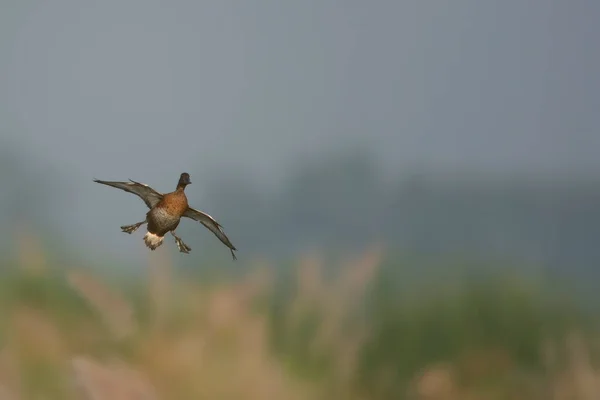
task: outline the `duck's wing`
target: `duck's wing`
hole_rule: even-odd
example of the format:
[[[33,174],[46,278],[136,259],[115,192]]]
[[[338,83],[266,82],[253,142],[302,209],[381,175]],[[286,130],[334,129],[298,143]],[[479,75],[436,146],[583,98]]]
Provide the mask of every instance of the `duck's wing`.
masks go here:
[[[222,226],[213,218],[209,215],[205,213],[195,209],[189,207],[183,215],[183,216],[197,221],[201,223],[214,234],[219,238],[221,242],[227,246],[230,250],[234,260],[238,259],[237,258],[234,252],[236,249],[230,241],[224,232]]]
[[[144,201],[148,208],[152,208],[163,199],[163,195],[150,187],[150,186],[131,180],[128,182],[105,181],[94,179],[94,182],[114,187],[136,195],[140,197]]]

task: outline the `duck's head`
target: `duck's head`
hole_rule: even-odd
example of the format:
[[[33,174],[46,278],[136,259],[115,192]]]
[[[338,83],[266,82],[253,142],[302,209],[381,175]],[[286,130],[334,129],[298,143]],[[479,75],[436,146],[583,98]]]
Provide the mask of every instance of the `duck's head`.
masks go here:
[[[189,174],[184,172],[184,173],[181,174],[178,183],[178,187],[184,188],[188,185],[192,183],[190,180],[190,176]]]

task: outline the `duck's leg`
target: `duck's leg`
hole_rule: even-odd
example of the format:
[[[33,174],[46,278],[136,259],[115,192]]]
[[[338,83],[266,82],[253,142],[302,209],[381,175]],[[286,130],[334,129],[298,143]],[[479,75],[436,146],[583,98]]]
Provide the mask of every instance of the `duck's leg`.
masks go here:
[[[121,226],[122,231],[130,234],[136,231],[139,227],[147,222],[146,220],[139,222],[134,224],[125,226]]]
[[[174,231],[171,231],[171,233],[175,239],[177,245],[179,249],[179,251],[188,254],[191,250],[191,248],[184,243],[181,238],[176,235]]]

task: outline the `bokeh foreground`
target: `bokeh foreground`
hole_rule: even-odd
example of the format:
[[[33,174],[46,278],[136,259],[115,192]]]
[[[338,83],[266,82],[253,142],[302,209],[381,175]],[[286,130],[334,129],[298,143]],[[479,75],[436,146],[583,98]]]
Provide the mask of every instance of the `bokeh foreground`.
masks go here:
[[[168,261],[167,252],[156,252],[143,275],[120,277],[90,269],[49,265],[34,238],[26,238],[19,259],[3,266],[0,293],[0,399],[358,399],[600,399],[600,375],[594,361],[598,343],[593,334],[593,320],[554,284],[539,277],[489,269],[472,278],[455,261],[427,267],[436,274],[417,274],[420,267],[403,260],[388,260],[384,248],[376,246],[346,261],[330,262],[310,255],[290,266],[277,266],[259,261],[236,273],[206,274],[179,271]]]

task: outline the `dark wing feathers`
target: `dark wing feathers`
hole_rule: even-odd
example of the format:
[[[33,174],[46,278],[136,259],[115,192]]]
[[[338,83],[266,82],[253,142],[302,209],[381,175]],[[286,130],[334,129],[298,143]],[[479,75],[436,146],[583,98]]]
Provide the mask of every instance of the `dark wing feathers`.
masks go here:
[[[140,197],[145,203],[149,208],[153,208],[163,198],[162,194],[156,191],[149,186],[132,180],[128,182],[105,181],[94,179],[94,183],[95,182],[114,187],[136,195]]]
[[[220,239],[221,242],[227,246],[230,250],[234,260],[238,259],[237,258],[233,250],[237,250],[230,241],[224,232],[221,225],[213,218],[209,215],[198,210],[189,207],[183,215],[183,216],[197,221],[201,223]]]

